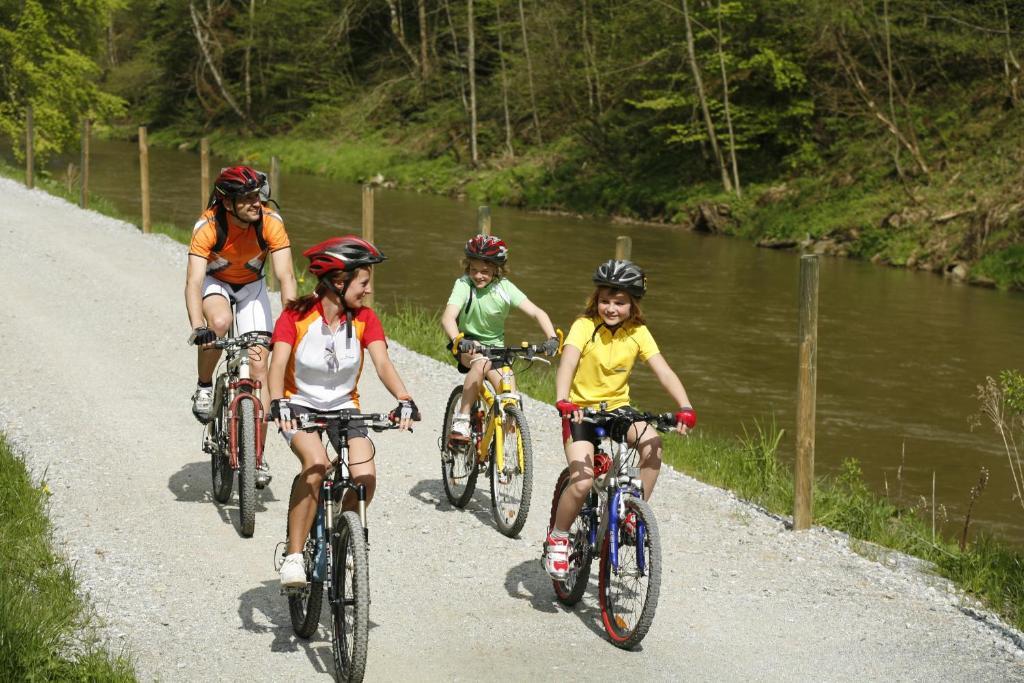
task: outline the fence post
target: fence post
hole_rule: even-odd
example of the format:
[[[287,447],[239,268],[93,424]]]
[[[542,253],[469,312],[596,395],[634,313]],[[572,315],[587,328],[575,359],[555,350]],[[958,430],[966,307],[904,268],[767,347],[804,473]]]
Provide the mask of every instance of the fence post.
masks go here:
[[[150,205],[150,191],[148,157],[148,153],[147,130],[145,126],[140,126],[138,130],[139,138],[140,170],[142,226],[143,233],[151,233]]]
[[[802,530],[810,528],[813,518],[813,496],[816,398],[816,378],[819,260],[817,255],[803,255],[800,262],[799,327],[798,333],[799,361],[797,399],[796,454],[794,481],[794,530]]]
[[[87,118],[83,119],[82,133],[80,173],[81,171],[80,198],[80,207],[84,209],[88,208],[89,194],[90,147],[91,131],[91,121]]]
[[[200,211],[205,211],[208,203],[211,192],[209,174],[209,141],[207,137],[202,137],[200,141],[200,164],[201,186],[201,206]]]
[[[478,217],[477,222],[479,234],[491,235],[491,211],[489,206],[478,206]]]
[[[25,183],[28,189],[34,189],[34,119],[33,106],[29,104],[26,110],[26,130],[25,153],[26,172]]]
[[[372,243],[374,239],[374,188],[372,185],[364,185],[362,189],[362,238]],[[371,269],[371,293],[365,297],[367,307],[373,305],[373,298],[372,289],[374,282],[374,269]]]
[[[280,175],[279,168],[279,161],[277,156],[272,156],[270,167],[270,191],[275,198],[278,198],[279,180]],[[272,292],[278,290],[278,286],[272,261],[272,254],[270,254],[267,260],[271,261],[266,269],[266,277],[267,289]]]
[[[632,241],[630,236],[618,236],[616,240],[615,259],[618,260],[627,260],[631,259]]]

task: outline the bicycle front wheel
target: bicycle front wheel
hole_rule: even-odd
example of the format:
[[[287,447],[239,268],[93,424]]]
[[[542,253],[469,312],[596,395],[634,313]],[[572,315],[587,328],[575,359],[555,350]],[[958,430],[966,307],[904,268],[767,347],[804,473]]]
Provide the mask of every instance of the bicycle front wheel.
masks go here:
[[[568,558],[569,567],[567,577],[563,580],[552,580],[557,599],[567,606],[575,605],[583,596],[587,588],[593,557],[588,537],[589,527],[587,518],[582,512],[574,520],[569,530],[570,546]],[[564,490],[569,486],[571,479],[570,469],[565,468],[558,478],[554,492],[548,530],[554,527],[558,504]]]
[[[659,597],[662,568],[662,556],[659,530],[652,509],[645,501],[631,496],[626,499],[626,513],[636,515],[635,531],[631,533],[620,524],[618,532],[618,555],[617,568],[613,566],[610,543],[610,528],[602,541],[600,560],[599,601],[604,627],[613,644],[624,649],[632,649],[642,641],[652,624]]]
[[[255,397],[245,396],[237,404],[238,415],[237,446],[239,487],[240,531],[243,536],[249,537],[253,536],[255,525],[256,497],[255,479],[256,467],[256,448]]]
[[[335,524],[335,538],[333,543],[331,577],[332,584],[331,599],[333,630],[332,647],[334,658],[336,679],[343,681],[362,681],[367,657],[369,622],[369,587],[368,548],[364,531],[358,515],[350,510],[339,515]]]
[[[491,481],[492,509],[497,527],[506,536],[515,537],[521,530],[526,521],[530,506],[532,491],[533,469],[531,440],[525,417],[521,409],[515,406],[506,406],[504,410],[503,439],[503,466],[499,469],[494,448],[491,455]]]
[[[463,387],[459,385],[453,389],[447,403],[440,442],[441,450],[442,480],[445,493],[450,503],[456,507],[461,508],[467,504],[474,493],[478,470],[476,462],[476,443],[472,436],[469,443],[465,445],[454,446],[449,443],[453,417],[461,403]]]
[[[307,587],[300,591],[295,591],[288,594],[289,609],[291,621],[295,634],[303,639],[307,639],[315,633],[319,623],[322,606],[322,598],[324,585],[322,581],[313,581],[313,569],[317,552],[317,543],[314,530],[310,529],[303,550],[303,559],[306,572]],[[286,523],[286,548],[291,531]],[[293,488],[298,479],[297,475],[293,481]]]

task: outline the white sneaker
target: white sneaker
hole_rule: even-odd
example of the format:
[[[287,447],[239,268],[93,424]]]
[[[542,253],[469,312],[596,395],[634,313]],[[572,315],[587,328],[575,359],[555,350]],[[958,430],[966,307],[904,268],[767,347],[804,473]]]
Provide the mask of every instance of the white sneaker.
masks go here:
[[[197,420],[204,424],[210,422],[211,413],[214,397],[214,391],[212,387],[197,387],[192,399],[193,402],[192,411]]]
[[[264,489],[272,480],[272,476],[269,470],[269,467],[265,459],[264,459],[260,467],[256,469],[255,478],[255,485],[257,489]]]
[[[467,414],[460,414],[456,413],[453,417],[452,422],[451,431],[449,435],[449,441],[459,444],[464,444],[469,442],[470,438],[470,416]]]
[[[304,588],[307,584],[304,558],[302,553],[287,554],[280,569],[280,582],[282,587],[287,588]]]
[[[547,573],[555,580],[563,580],[568,576],[569,564],[568,558],[570,547],[570,542],[568,536],[556,535],[552,532],[548,534],[547,538],[544,544],[544,566]]]

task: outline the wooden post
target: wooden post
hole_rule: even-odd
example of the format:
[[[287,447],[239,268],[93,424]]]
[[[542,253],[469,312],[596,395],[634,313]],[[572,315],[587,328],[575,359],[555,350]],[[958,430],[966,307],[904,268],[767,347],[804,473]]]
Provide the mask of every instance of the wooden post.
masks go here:
[[[372,185],[364,185],[362,191],[362,238],[372,243],[374,240],[374,189]],[[372,289],[374,282],[374,273],[371,269],[371,293],[365,296],[366,306],[373,306],[373,298]]]
[[[82,128],[81,157],[80,171],[81,175],[80,194],[80,208],[88,208],[89,192],[90,147],[91,131],[91,122],[88,118],[84,118]]]
[[[478,206],[478,234],[491,235],[491,212],[489,206]]]
[[[803,255],[800,264],[800,288],[798,341],[799,345],[799,363],[797,400],[796,455],[794,482],[794,530],[804,530],[811,526],[813,515],[814,452],[815,444],[816,380],[819,262],[817,255]]]
[[[617,260],[627,260],[631,259],[632,242],[630,236],[618,236],[616,241],[615,258]]]
[[[147,130],[145,126],[140,126],[138,130],[139,138],[140,170],[142,226],[143,233],[151,233],[150,204],[150,191],[148,157],[148,153]]]
[[[272,156],[270,168],[270,179],[269,179],[271,196],[277,197],[279,186],[279,161],[277,156]],[[276,279],[272,261],[272,254],[268,256],[269,263],[266,267],[266,277],[267,289],[272,292],[278,290],[278,285]]]
[[[201,186],[201,206],[200,211],[205,211],[211,194],[209,167],[209,141],[207,137],[202,137],[200,141],[200,164]]]
[[[34,121],[33,106],[29,104],[26,110],[26,130],[25,153],[26,172],[25,183],[28,189],[34,189]]]

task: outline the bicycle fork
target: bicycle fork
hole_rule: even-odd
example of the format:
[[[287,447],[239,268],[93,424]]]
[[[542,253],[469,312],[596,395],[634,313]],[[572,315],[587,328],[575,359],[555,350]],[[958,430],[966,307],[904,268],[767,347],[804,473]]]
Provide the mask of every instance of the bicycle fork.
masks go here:
[[[615,572],[619,571],[619,533],[620,523],[625,520],[627,514],[625,502],[625,496],[634,494],[621,488],[616,488],[612,495],[608,507],[608,527],[609,559]],[[637,568],[640,577],[646,574],[645,559],[643,550],[646,533],[646,521],[638,517],[636,521],[635,536]]]

